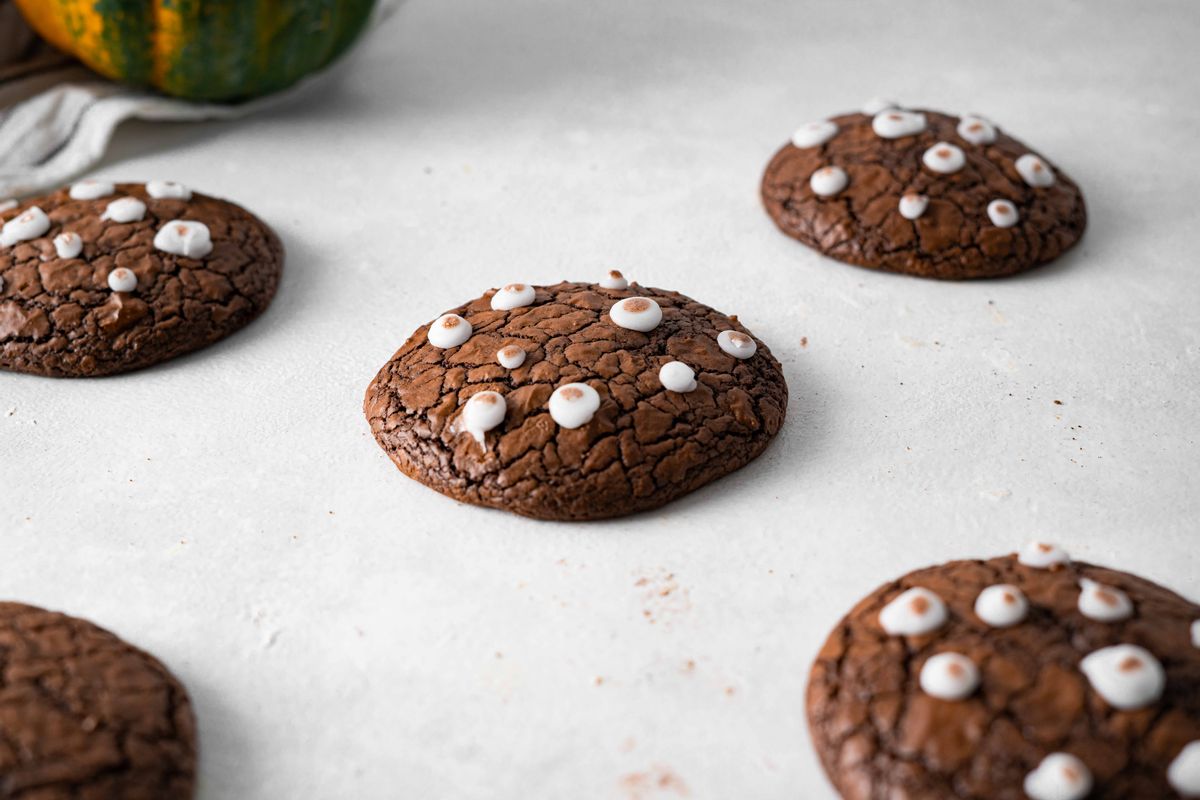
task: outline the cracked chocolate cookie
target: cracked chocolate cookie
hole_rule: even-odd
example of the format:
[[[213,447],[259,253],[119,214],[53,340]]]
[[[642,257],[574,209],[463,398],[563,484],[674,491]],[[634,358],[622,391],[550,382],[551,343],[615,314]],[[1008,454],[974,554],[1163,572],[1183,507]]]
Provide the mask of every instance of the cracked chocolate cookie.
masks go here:
[[[185,800],[192,797],[195,772],[195,739],[193,713],[185,690],[158,660],[86,621],[18,603],[0,603],[0,797],[21,800]]]
[[[865,267],[940,279],[990,278],[1010,275],[1056,259],[1080,239],[1086,224],[1086,210],[1080,188],[1065,174],[982,116],[955,117],[936,112],[905,110],[874,102],[864,113],[847,114],[803,125],[769,163],[762,181],[762,198],[769,214],[784,233],[833,258]]]
[[[254,216],[232,203],[198,194],[177,183],[156,180],[142,186],[89,180],[0,213],[0,368],[49,376],[72,377],[108,375],[142,368],[206,346],[245,326],[267,307],[278,285],[283,261],[283,248],[274,233]]]
[[[810,729],[825,770],[843,797],[856,800],[907,798],[965,798],[969,800],[1159,800],[1200,795],[1200,607],[1151,582],[1123,572],[1069,560],[1056,546],[1031,542],[1019,554],[982,561],[958,561],[916,571],[875,590],[839,623],[821,650],[811,672],[807,697]]]
[[[742,467],[765,449],[783,423],[788,392],[779,363],[737,320],[678,293],[630,284],[615,270],[599,283],[509,284],[461,306],[418,329],[372,380],[363,407],[377,441],[405,474],[453,498],[541,519],[579,520],[608,518],[656,508]]]

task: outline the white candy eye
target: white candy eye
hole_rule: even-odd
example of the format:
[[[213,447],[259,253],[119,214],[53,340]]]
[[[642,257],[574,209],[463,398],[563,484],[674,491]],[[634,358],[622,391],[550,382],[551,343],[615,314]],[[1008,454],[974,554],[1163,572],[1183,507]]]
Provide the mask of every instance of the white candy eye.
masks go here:
[[[990,220],[996,227],[1005,228],[1011,227],[1017,224],[1019,220],[1019,215],[1015,207],[1009,200],[998,199],[990,202],[987,207],[987,213]]]
[[[72,232],[64,232],[55,237],[53,241],[58,257],[66,259],[71,259],[77,257],[81,252],[83,247],[83,243],[79,234]]]
[[[1053,171],[1045,161],[1033,154],[1024,154],[1016,160],[1015,167],[1022,178],[1030,187],[1041,188],[1050,186],[1055,183],[1055,177]]]
[[[926,126],[926,119],[923,113],[905,111],[897,109],[889,109],[877,113],[872,120],[873,131],[882,138],[894,139],[917,134],[923,131]]]
[[[923,155],[922,160],[926,167],[940,174],[952,174],[961,170],[965,164],[965,155],[961,148],[946,142],[939,142],[926,150]]]
[[[1165,683],[1165,674],[1162,666],[1155,657],[1143,648],[1135,645],[1124,644],[1103,648],[1093,652],[1081,660],[1080,669],[1087,677],[1092,687],[1109,705],[1121,710],[1132,710],[1142,708],[1158,700],[1162,693]]]
[[[985,588],[976,599],[974,609],[977,616],[988,625],[997,628],[1009,627],[1018,623],[1024,619],[1028,611],[1028,601],[1020,589],[1009,584],[999,584]]]
[[[463,428],[470,433],[480,445],[485,445],[485,434],[502,423],[506,416],[507,406],[504,397],[495,391],[481,391],[471,396],[464,406],[462,417]]]
[[[610,318],[618,326],[627,329],[642,332],[648,332],[658,326],[662,319],[662,312],[660,307],[654,299],[643,297],[632,297],[617,302],[609,311]]]
[[[491,299],[491,309],[496,310],[510,310],[531,305],[534,301],[536,294],[534,288],[528,284],[518,283],[512,283],[504,286],[495,292]]]
[[[48,231],[51,225],[50,219],[40,207],[34,206],[5,223],[0,231],[0,246],[7,247],[42,236]]]
[[[461,345],[469,339],[473,330],[471,324],[461,316],[452,313],[441,316],[431,324],[427,334],[427,338],[430,344],[441,349],[445,349]]]
[[[929,198],[925,195],[914,193],[907,193],[901,196],[899,203],[899,211],[902,216],[909,220],[915,220],[924,215],[929,203]]]
[[[879,622],[884,631],[890,635],[920,635],[929,633],[941,627],[947,620],[948,614],[945,604],[939,596],[932,591],[919,587],[915,587],[904,592],[892,600],[880,611]]]
[[[94,200],[111,195],[116,192],[114,183],[100,181],[93,179],[86,179],[72,185],[69,190],[69,195],[72,199],[81,200]]]
[[[1186,798],[1200,797],[1200,739],[1185,745],[1179,754],[1170,764],[1167,772],[1168,782],[1180,795]]]
[[[1024,545],[1018,556],[1019,563],[1026,566],[1043,569],[1051,569],[1069,563],[1070,559],[1066,552],[1054,544],[1036,541],[1030,541]]]
[[[846,188],[848,181],[848,175],[842,168],[835,166],[825,166],[815,171],[810,178],[810,186],[813,192],[819,196],[824,197],[836,195]]]
[[[1026,776],[1023,787],[1026,795],[1032,800],[1081,800],[1089,794],[1092,788],[1093,780],[1091,772],[1080,759],[1067,753],[1052,753],[1044,758],[1037,768]]]
[[[878,96],[870,99],[865,103],[860,111],[864,114],[873,116],[883,111],[897,108],[900,106],[895,102]]]
[[[807,123],[796,130],[792,137],[792,143],[796,148],[804,149],[824,144],[836,135],[839,129],[837,124],[829,120],[822,120]]]
[[[757,346],[753,338],[739,331],[728,330],[718,333],[717,342],[721,350],[729,355],[742,360],[748,359],[756,353]]]
[[[111,290],[115,292],[131,292],[136,289],[138,283],[136,274],[132,270],[122,267],[118,267],[110,272],[107,278],[107,282]]]
[[[966,116],[961,119],[957,127],[957,132],[960,137],[971,144],[981,145],[993,143],[996,139],[996,128],[987,120],[977,116]]]
[[[525,351],[520,347],[516,345],[507,345],[498,350],[496,356],[498,362],[504,367],[508,369],[515,369],[521,366],[525,362],[527,355]]]
[[[1131,616],[1133,612],[1133,604],[1126,593],[1116,588],[1107,586],[1085,578],[1081,580],[1081,590],[1078,601],[1078,609],[1085,616],[1096,621],[1109,622],[1122,620]]]
[[[604,278],[600,281],[599,285],[603,288],[607,289],[620,290],[626,289],[629,285],[628,281],[619,270],[610,270]]]
[[[187,187],[174,181],[161,181],[157,180],[148,182],[145,186],[148,195],[153,198],[158,199],[171,199],[190,200],[192,196],[192,191]]]
[[[140,199],[129,197],[123,197],[109,203],[101,217],[102,220],[109,220],[119,223],[129,223],[143,220],[146,210],[146,206]]]
[[[548,404],[551,417],[561,427],[567,429],[575,429],[587,424],[593,417],[600,405],[600,398],[595,389],[585,383],[570,383],[556,389],[551,396]]]
[[[979,671],[975,664],[966,656],[956,653],[947,652],[934,655],[926,661],[921,670],[919,680],[920,686],[925,693],[937,698],[947,700],[961,700],[974,693],[979,684],[980,678]]]
[[[659,371],[659,380],[663,387],[669,391],[683,393],[694,391],[697,387],[694,371],[684,363],[676,361],[672,361],[662,365]]]
[[[154,238],[154,246],[161,251],[190,258],[203,258],[211,253],[213,248],[210,231],[204,223],[187,220],[172,220],[161,227]]]

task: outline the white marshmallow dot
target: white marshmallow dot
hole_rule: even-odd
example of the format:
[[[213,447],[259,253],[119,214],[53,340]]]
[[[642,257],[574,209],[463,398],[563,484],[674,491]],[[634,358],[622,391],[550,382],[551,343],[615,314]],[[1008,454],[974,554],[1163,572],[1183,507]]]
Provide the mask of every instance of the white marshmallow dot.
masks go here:
[[[1082,659],[1080,669],[1088,679],[1093,689],[1112,707],[1122,710],[1132,710],[1142,708],[1158,700],[1165,685],[1165,674],[1161,663],[1145,649],[1135,645],[1123,644],[1097,650]]]
[[[456,314],[450,313],[440,317],[431,324],[427,336],[429,343],[435,347],[445,349],[461,345],[467,341],[472,334],[472,326],[467,320]]]
[[[146,191],[149,196],[156,199],[171,199],[190,200],[192,196],[191,190],[187,187],[179,183],[172,181],[153,180],[145,184]]]
[[[608,289],[621,290],[628,288],[628,281],[619,270],[610,270],[599,284],[602,288]]]
[[[1018,555],[1018,562],[1025,566],[1042,569],[1054,569],[1070,562],[1068,554],[1056,545],[1038,541],[1030,541],[1024,545]]]
[[[883,138],[893,139],[918,134],[926,128],[926,119],[923,113],[895,109],[887,109],[876,114],[872,121],[872,128],[875,134]]]
[[[519,283],[512,283],[504,286],[494,293],[491,299],[491,309],[496,310],[509,310],[531,305],[535,299],[535,291],[533,287],[527,284]]]
[[[792,143],[796,148],[804,149],[824,144],[836,135],[839,129],[837,124],[829,120],[821,120],[807,123],[796,130],[792,137]]]
[[[571,429],[579,428],[590,421],[600,406],[600,398],[595,389],[585,383],[570,383],[556,389],[552,394],[549,401],[549,412],[554,421],[562,428]]]
[[[719,332],[717,342],[721,350],[727,354],[741,360],[748,359],[756,353],[757,346],[753,338],[742,332],[730,330]]]
[[[1197,620],[1192,623],[1191,630],[1191,638],[1193,646],[1200,649],[1200,620]]]
[[[906,219],[911,220],[915,220],[921,217],[927,209],[929,202],[929,198],[925,195],[911,192],[902,195],[899,201],[899,212]]]
[[[841,167],[833,166],[825,166],[815,171],[810,178],[810,186],[813,192],[819,196],[826,197],[836,195],[846,188],[848,184],[848,175]]]
[[[82,252],[83,244],[82,238],[77,233],[71,232],[63,232],[56,236],[53,241],[58,257],[66,259],[72,259],[78,256]]]
[[[962,118],[957,127],[957,132],[960,137],[971,144],[980,145],[993,143],[996,139],[996,130],[992,123],[980,117],[968,115]]]
[[[656,301],[650,298],[642,297],[633,297],[619,301],[610,308],[609,317],[618,326],[627,329],[642,332],[652,331],[662,320],[662,310]]]
[[[694,391],[697,387],[694,370],[682,362],[672,361],[661,366],[658,374],[661,385],[669,391],[684,393]]]
[[[213,248],[210,231],[204,223],[187,220],[172,220],[163,225],[157,233],[153,243],[158,250],[176,255],[192,258],[203,258],[211,253]]]
[[[1030,187],[1043,188],[1055,184],[1055,177],[1053,171],[1044,160],[1034,154],[1024,154],[1015,161],[1015,167],[1022,178]]]
[[[1026,776],[1023,786],[1026,795],[1032,800],[1081,800],[1089,794],[1092,788],[1093,780],[1091,772],[1081,760],[1069,753],[1052,753],[1044,758],[1036,769]]]
[[[952,174],[961,170],[965,165],[965,155],[961,148],[946,142],[939,142],[926,150],[922,157],[923,162],[927,168],[941,174]]]
[[[463,428],[471,434],[481,446],[485,444],[485,434],[502,423],[506,415],[507,409],[506,402],[503,396],[494,391],[481,391],[471,396],[464,406],[462,417]]]
[[[114,183],[101,181],[94,179],[85,179],[72,185],[69,190],[69,195],[72,199],[81,200],[94,200],[111,195],[116,192]]]
[[[109,203],[101,216],[101,220],[109,220],[119,223],[129,223],[143,220],[146,210],[146,205],[141,200],[131,197],[123,197]]]
[[[1186,798],[1195,798],[1200,797],[1200,739],[1186,745],[1171,763],[1168,768],[1167,775],[1169,784],[1182,796]]]
[[[985,588],[977,597],[974,607],[976,615],[989,626],[999,628],[1009,627],[1020,622],[1026,617],[1028,610],[1028,602],[1021,589],[1009,584],[997,584]]]
[[[23,241],[31,240],[42,236],[49,230],[51,223],[50,219],[40,207],[33,206],[6,222],[0,230],[0,246],[9,247]]]
[[[506,345],[498,350],[496,354],[497,361],[504,367],[508,369],[515,369],[521,366],[525,362],[527,355],[524,349],[516,345]]]
[[[914,587],[897,596],[880,611],[879,622],[884,631],[890,635],[920,635],[929,633],[939,628],[947,621],[948,613],[943,600],[932,591],[919,587]]]
[[[1019,220],[1019,214],[1011,201],[1001,199],[997,199],[990,202],[987,207],[987,214],[991,222],[996,226],[1002,228],[1007,228],[1016,225]]]
[[[137,287],[137,276],[132,270],[122,267],[118,267],[110,272],[107,277],[107,282],[111,290],[115,292],[133,292]]]
[[[861,109],[862,113],[868,115],[875,115],[885,110],[894,109],[899,107],[897,103],[882,97],[877,96],[870,99],[864,103]]]
[[[1085,578],[1081,580],[1081,589],[1078,601],[1078,609],[1084,616],[1097,621],[1110,622],[1127,619],[1133,612],[1133,604],[1125,592]]]
[[[980,680],[979,670],[969,658],[957,653],[947,652],[935,655],[928,659],[922,667],[919,679],[920,686],[926,694],[943,700],[961,700],[975,692]]]

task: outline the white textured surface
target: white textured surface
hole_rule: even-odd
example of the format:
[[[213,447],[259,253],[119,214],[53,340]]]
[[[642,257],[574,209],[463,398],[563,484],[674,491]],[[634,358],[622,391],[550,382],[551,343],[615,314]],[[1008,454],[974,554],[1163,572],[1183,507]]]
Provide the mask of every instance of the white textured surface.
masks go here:
[[[282,291],[269,313],[245,332],[205,352],[131,376],[75,382],[0,374],[0,576],[6,596],[90,617],[160,655],[185,681],[197,705],[202,741],[202,798],[640,798],[832,797],[809,746],[802,709],[806,669],[830,627],[860,596],[902,571],[946,559],[1008,552],[1033,535],[1061,541],[1077,556],[1133,570],[1197,597],[1200,556],[1196,543],[1200,344],[1197,209],[1197,7],[1192,3],[937,3],[655,2],[557,3],[413,0],[328,84],[269,113],[237,123],[127,127],[102,175],[122,179],[168,178],[243,202],[278,228],[290,252]],[[767,455],[743,471],[660,512],[605,524],[545,525],[458,505],[402,477],[373,442],[359,408],[366,382],[415,327],[481,290],[509,282],[598,278],[614,265],[645,284],[678,289],[741,317],[782,360],[792,392],[787,426]],[[760,169],[800,123],[858,106],[875,95],[992,118],[1060,164],[1085,187],[1092,219],[1083,244],[1058,265],[1009,281],[955,285],[877,274],[828,262],[778,233],[758,205]]]

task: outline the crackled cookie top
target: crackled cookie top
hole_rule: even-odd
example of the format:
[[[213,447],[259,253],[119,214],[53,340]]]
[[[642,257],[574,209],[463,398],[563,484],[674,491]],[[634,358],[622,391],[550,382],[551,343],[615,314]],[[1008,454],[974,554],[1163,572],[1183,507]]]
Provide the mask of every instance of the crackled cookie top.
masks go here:
[[[769,214],[784,232],[827,255],[852,264],[933,278],[960,279],[1009,275],[1055,259],[1081,238],[1086,222],[1085,204],[1076,184],[1044,158],[982,117],[970,115],[959,118],[931,111],[908,110],[871,103],[871,113],[854,113],[802,124],[769,164],[762,182],[762,196]]]
[[[51,376],[92,376],[124,372],[153,364],[207,345],[244,326],[266,308],[278,285],[283,255],[277,236],[260,221],[236,205],[195,193],[180,184],[155,180],[144,186],[86,180],[51,195],[29,201],[0,213],[0,368]]]
[[[159,800],[186,800],[192,797],[195,774],[195,737],[192,707],[184,689],[159,661],[84,620],[16,603],[0,603],[0,796],[17,800],[70,800],[74,798],[155,798]]]
[[[1159,800],[1200,791],[1188,784],[1200,760],[1200,676],[1200,650],[1189,639],[1200,607],[1157,585],[1130,574],[1070,560],[1054,545],[1033,542],[1019,554],[982,561],[957,561],[913,572],[876,590],[839,622],[813,665],[808,690],[808,713],[812,735],[825,769],[843,797],[863,800],[880,798],[1061,799]]]
[[[539,518],[576,520],[612,517],[657,507],[743,466],[763,451],[782,423],[787,403],[784,375],[769,350],[733,318],[674,292],[631,284],[615,269],[599,283],[507,284],[441,316],[417,330],[370,383],[363,408],[379,443],[404,473],[456,499]]]

